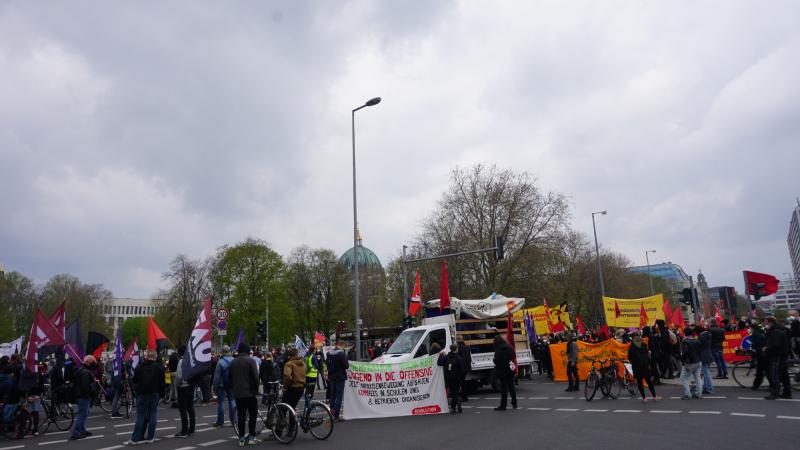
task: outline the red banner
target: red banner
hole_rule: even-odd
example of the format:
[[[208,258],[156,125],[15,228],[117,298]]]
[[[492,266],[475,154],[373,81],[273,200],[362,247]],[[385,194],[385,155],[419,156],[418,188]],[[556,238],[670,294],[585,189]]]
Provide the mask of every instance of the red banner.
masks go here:
[[[725,332],[725,340],[723,343],[723,358],[726,363],[730,363],[749,359],[749,356],[737,355],[735,351],[745,348],[749,348],[749,338],[746,346],[744,341],[749,337],[748,330],[739,330],[741,331],[729,332]]]

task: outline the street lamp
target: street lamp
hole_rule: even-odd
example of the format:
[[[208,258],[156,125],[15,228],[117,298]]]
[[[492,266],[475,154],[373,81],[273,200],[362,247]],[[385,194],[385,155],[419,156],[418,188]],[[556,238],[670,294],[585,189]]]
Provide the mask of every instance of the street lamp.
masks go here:
[[[604,210],[597,212],[592,212],[592,217],[594,237],[596,250],[596,255],[598,271],[601,291],[601,303],[603,303],[602,298],[605,297],[605,293],[602,269],[599,252],[599,247],[597,237],[595,218],[595,215],[606,215],[608,211]],[[596,313],[596,320],[599,327],[599,318]]]
[[[352,154],[353,176],[353,208],[354,224],[353,237],[354,241],[353,254],[354,265],[355,307],[355,333],[356,359],[361,361],[361,335],[360,330],[361,326],[360,311],[359,275],[358,260],[358,246],[359,248],[358,237],[357,203],[356,186],[356,170],[355,147],[355,125],[354,127],[355,112],[365,107],[377,105],[381,101],[381,97],[376,97],[369,100],[363,105],[352,110],[351,120],[352,138]]]
[[[654,295],[654,291],[652,277],[650,269],[649,257],[649,253],[656,253],[656,250],[648,250],[645,252],[647,264],[647,272],[648,274],[651,293],[651,297],[652,296]]]

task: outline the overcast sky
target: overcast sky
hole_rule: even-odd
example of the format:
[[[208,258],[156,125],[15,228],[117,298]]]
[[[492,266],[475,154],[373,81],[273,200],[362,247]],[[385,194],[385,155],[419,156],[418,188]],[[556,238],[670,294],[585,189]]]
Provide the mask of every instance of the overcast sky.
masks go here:
[[[780,275],[791,270],[786,239],[792,209],[800,192],[800,3],[775,1],[570,2],[364,1],[207,2],[0,2],[0,264],[42,281],[57,273],[73,273],[86,282],[103,283],[118,297],[149,297],[162,285],[161,276],[176,253],[206,258],[218,247],[252,236],[264,239],[284,255],[300,244],[343,251],[352,245],[350,110],[375,95],[384,98],[380,104],[356,113],[359,215],[364,241],[386,263],[414,234],[447,185],[450,169],[484,162],[536,174],[541,187],[570,196],[574,227],[591,235],[591,211],[609,210],[598,222],[600,243],[644,265],[644,250],[657,249],[653,262],[674,261],[695,275],[701,267],[711,285],[741,286],[743,268]]]

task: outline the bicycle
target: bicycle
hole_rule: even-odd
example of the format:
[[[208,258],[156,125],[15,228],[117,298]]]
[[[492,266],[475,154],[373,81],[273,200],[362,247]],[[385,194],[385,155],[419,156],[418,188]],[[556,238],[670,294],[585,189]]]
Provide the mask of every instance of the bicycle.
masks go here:
[[[319,401],[313,400],[313,395],[307,391],[304,394],[304,410],[302,414],[299,418],[299,423],[304,433],[310,433],[315,438],[319,440],[325,440],[332,434],[334,423],[334,419],[330,408],[324,403]]]
[[[621,385],[625,388],[630,395],[636,395],[637,391],[637,387],[635,379],[632,372],[632,366],[627,360],[614,358],[616,359],[611,360],[615,363],[618,362],[622,363],[624,374],[620,377],[620,381]]]
[[[11,405],[3,405],[3,417],[0,417],[0,428],[2,431],[1,435],[8,440],[17,439],[21,439],[31,431],[32,425],[32,417],[31,413],[28,409],[28,399],[27,392],[20,396],[20,402],[9,416],[8,420],[6,420],[5,407],[14,407]]]
[[[620,393],[622,384],[621,385],[620,378],[617,374],[618,367],[613,360],[605,359],[591,361],[591,369],[584,386],[584,394],[587,401],[592,401],[599,387],[604,397],[609,397],[613,399],[617,399]]]
[[[258,413],[261,423],[261,427],[257,429],[256,436],[260,436],[266,429],[270,430],[277,440],[283,444],[289,444],[296,438],[297,432],[297,419],[294,409],[284,403],[277,402],[280,385],[279,381],[267,382],[270,386],[267,394],[266,417],[259,408]],[[237,437],[241,438],[242,434],[239,430],[236,422],[237,418],[232,417],[228,418]]]
[[[752,357],[750,359],[734,363],[731,370],[734,381],[742,388],[752,388],[757,370],[758,361],[754,353],[750,350],[738,350],[736,355],[747,355]],[[800,365],[796,359],[788,359],[788,366],[791,389],[795,391],[800,391]],[[762,383],[761,388],[768,389],[769,383]],[[766,381],[766,372],[764,375]]]
[[[68,430],[72,427],[74,420],[74,412],[70,404],[57,398],[50,389],[50,385],[45,385],[45,390],[42,396],[42,409],[47,419],[41,427],[41,432],[46,433],[52,423],[59,431],[64,431]]]

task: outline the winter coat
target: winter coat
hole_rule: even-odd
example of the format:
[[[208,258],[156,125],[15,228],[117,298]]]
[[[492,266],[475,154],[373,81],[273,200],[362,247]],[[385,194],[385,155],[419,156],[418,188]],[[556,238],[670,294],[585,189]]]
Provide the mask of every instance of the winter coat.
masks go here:
[[[227,355],[219,359],[214,369],[213,383],[213,387],[218,388],[224,388],[224,371],[225,367],[228,367],[229,375],[229,382],[231,377],[230,370],[230,365],[233,362],[234,358],[228,355]]]
[[[782,325],[776,324],[766,331],[766,350],[765,354],[769,357],[781,357],[789,355],[791,351],[787,329]]]
[[[88,367],[84,365],[75,372],[75,386],[74,395],[76,399],[88,399],[92,397],[94,390],[94,385],[95,379],[92,373]]]
[[[444,367],[445,380],[448,385],[461,383],[466,371],[463,359],[457,352],[451,352],[445,355],[440,354],[436,365]]]
[[[134,372],[131,382],[135,388],[137,394],[162,394],[165,382],[165,369],[163,365],[153,360],[145,360],[138,365]]]
[[[638,346],[632,343],[629,348],[628,353],[628,358],[635,373],[649,369],[651,360],[648,348],[644,345]]]
[[[509,344],[504,341],[497,348],[495,351],[493,360],[495,368],[495,374],[498,376],[507,376],[514,373],[509,364],[514,360],[514,351]]]
[[[306,372],[305,363],[300,356],[294,356],[287,361],[284,367],[283,376],[283,383],[286,388],[303,388],[306,384]]]
[[[698,340],[700,344],[699,350],[699,354],[701,362],[705,364],[709,364],[713,362],[712,347],[712,334],[708,330],[701,332]]]
[[[259,380],[259,373],[256,361],[247,353],[241,353],[234,358],[228,370],[234,398],[255,398],[258,392]]]
[[[347,371],[349,368],[349,363],[347,354],[343,350],[336,348],[327,353],[327,358],[326,362],[328,373],[328,377],[329,381],[339,381],[347,379]]]
[[[465,375],[467,371],[471,370],[472,363],[471,352],[469,347],[462,341],[457,344],[458,346],[458,353],[461,357],[464,363]]]

